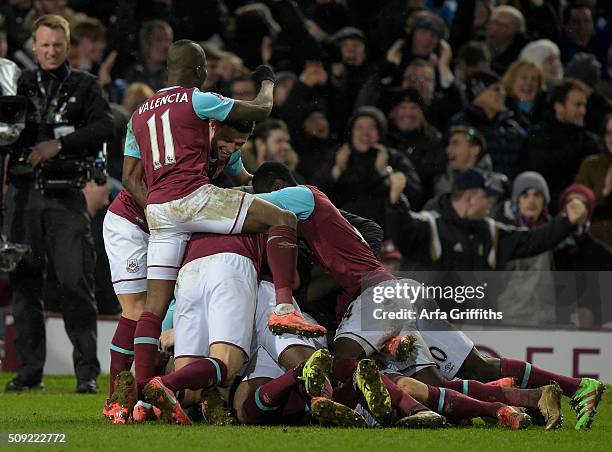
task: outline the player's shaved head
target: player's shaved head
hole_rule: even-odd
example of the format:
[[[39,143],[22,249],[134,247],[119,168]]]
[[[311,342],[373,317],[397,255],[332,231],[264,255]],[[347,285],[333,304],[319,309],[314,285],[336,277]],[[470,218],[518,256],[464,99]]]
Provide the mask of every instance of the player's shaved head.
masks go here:
[[[199,88],[202,84],[206,77],[206,57],[204,51],[199,44],[190,40],[178,40],[171,45],[168,51],[167,61],[168,77],[168,85],[180,85],[186,87],[190,87],[195,86]]]
[[[253,176],[252,185],[255,193],[266,193],[288,187],[296,186],[298,185],[289,168],[281,162],[264,162],[257,170]]]

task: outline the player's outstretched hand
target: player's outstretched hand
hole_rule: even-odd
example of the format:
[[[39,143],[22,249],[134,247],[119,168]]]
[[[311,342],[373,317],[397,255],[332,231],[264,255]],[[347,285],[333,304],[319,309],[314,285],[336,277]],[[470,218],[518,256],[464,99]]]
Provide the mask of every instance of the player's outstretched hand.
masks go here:
[[[251,76],[256,83],[261,84],[264,80],[268,80],[275,84],[275,75],[274,71],[271,66],[267,65],[259,65],[253,72]]]

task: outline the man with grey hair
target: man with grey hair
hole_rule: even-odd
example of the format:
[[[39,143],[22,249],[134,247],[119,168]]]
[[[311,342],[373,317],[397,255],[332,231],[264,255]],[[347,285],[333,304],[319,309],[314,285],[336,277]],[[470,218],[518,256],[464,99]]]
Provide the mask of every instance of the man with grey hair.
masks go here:
[[[512,62],[516,60],[521,50],[526,43],[525,32],[526,27],[524,15],[517,8],[506,5],[494,8],[489,21],[486,27],[486,43],[491,53],[492,57],[491,68],[498,73],[503,74]]]

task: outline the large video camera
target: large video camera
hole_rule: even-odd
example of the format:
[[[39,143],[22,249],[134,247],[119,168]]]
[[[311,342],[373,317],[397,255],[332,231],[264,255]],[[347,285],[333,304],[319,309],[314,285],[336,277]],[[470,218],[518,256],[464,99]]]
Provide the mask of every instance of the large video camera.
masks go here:
[[[96,158],[89,157],[84,159],[78,159],[70,157],[59,156],[53,159],[41,163],[35,174],[35,186],[46,194],[55,190],[76,189],[83,189],[87,183],[92,180],[98,185],[105,185],[107,180],[106,157],[107,159],[106,146],[104,142],[103,150],[99,152]]]
[[[37,168],[33,168],[27,161],[31,148],[21,151],[11,151],[11,158],[13,162],[9,168],[9,176],[30,176],[34,178],[36,188],[45,193],[69,189],[83,189],[88,182],[92,180],[98,185],[106,185],[107,177],[107,158],[106,143],[104,143],[103,150],[99,152],[97,157],[77,158],[73,156],[64,156],[60,155],[50,160],[42,162]]]

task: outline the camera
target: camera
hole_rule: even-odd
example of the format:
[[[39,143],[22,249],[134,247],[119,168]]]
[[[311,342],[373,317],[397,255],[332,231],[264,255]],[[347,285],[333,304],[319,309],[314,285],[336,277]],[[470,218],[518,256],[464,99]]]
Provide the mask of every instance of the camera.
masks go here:
[[[25,126],[25,122],[27,105],[27,98],[24,96],[0,96],[0,146],[8,145],[16,141]]]
[[[51,160],[41,163],[39,168],[35,173],[35,186],[44,193],[47,193],[59,190],[74,189],[82,189],[86,185],[88,181],[92,180],[98,185],[105,185],[107,180],[106,157],[106,143],[104,143],[103,150],[99,152],[97,157],[93,158],[77,159],[73,157],[69,157],[59,156]]]

